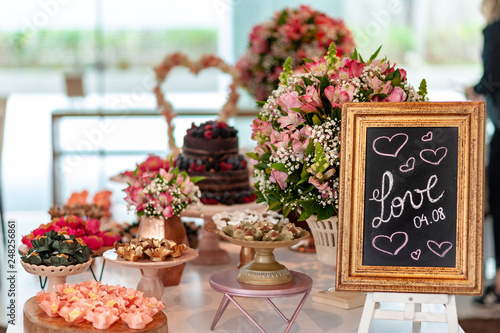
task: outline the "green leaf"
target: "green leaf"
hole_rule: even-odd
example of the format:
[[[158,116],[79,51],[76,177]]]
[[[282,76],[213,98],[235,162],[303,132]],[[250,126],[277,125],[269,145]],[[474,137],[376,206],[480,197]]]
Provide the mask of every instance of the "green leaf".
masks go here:
[[[365,63],[365,62],[362,57],[360,53],[359,56],[359,58],[361,63]]]
[[[277,26],[280,26],[286,23],[288,16],[288,12],[285,10],[283,10],[277,22]]]
[[[303,58],[304,61],[308,63],[312,63],[314,61],[308,58]]]
[[[312,213],[305,210],[302,210],[301,214],[298,219],[298,221],[303,221],[309,218],[312,214]]]
[[[308,181],[309,177],[308,175],[303,177],[297,182],[297,185],[299,185],[303,183]]]
[[[278,210],[282,208],[282,202],[280,201],[277,201],[273,202],[273,203],[269,205],[269,210],[274,210],[274,211]]]
[[[303,81],[306,86],[313,86],[314,84],[314,82],[310,79],[306,77],[302,77]]]
[[[207,177],[200,176],[198,177],[191,177],[190,179],[192,183],[193,181],[193,184],[195,184],[200,181],[204,180]]]
[[[315,149],[314,145],[313,140],[310,140],[310,141],[307,148],[306,147],[305,155],[308,156],[312,154],[313,153]]]
[[[369,61],[371,62],[373,60],[377,57],[382,47],[382,45],[381,45],[372,56],[371,56]]]
[[[259,160],[259,155],[254,152],[247,152],[246,155],[250,158],[255,160]]]
[[[425,79],[423,79],[420,84],[418,94],[422,96],[422,97],[426,97],[427,93],[427,84]]]
[[[271,165],[271,169],[272,168],[279,171],[285,172],[287,173],[288,171],[286,167],[283,163],[272,163]]]
[[[358,58],[358,53],[356,48],[355,48],[353,53],[351,57],[352,60],[357,60]]]
[[[264,170],[268,168],[269,167],[267,163],[258,163],[260,164],[256,164],[254,167],[258,169]]]
[[[285,218],[289,215],[292,210],[292,208],[288,206],[284,208],[283,207],[282,213]]]
[[[256,104],[259,106],[263,106],[268,102],[264,101],[256,101]]]
[[[329,218],[335,214],[335,210],[333,206],[330,205],[330,206],[323,207],[317,211],[317,217],[318,221],[324,220]]]
[[[394,87],[400,86],[401,82],[401,80],[400,76],[396,76],[392,81],[391,79],[391,85]]]
[[[261,155],[259,159],[257,160],[262,161],[268,161],[272,154],[270,153],[266,153],[262,155]],[[274,149],[276,149],[275,146]]]
[[[322,122],[320,118],[317,114],[314,114],[312,118],[313,124],[316,125],[321,125]]]

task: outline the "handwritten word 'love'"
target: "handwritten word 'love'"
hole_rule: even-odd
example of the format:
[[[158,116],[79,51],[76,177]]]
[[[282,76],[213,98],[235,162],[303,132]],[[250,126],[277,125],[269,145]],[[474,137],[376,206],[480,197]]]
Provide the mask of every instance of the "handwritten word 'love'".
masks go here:
[[[386,202],[393,189],[394,181],[393,175],[390,171],[386,171],[382,176],[381,188],[373,190],[372,197],[368,200],[373,201],[380,202],[380,216],[372,218],[372,228],[378,228],[383,223],[389,222],[393,217],[396,218],[403,214],[405,207],[405,203],[408,199],[411,206],[415,209],[419,209],[423,204],[425,195],[430,203],[434,203],[440,200],[444,194],[444,190],[436,197],[431,196],[431,190],[436,186],[438,179],[436,175],[431,175],[428,180],[426,188],[422,189],[407,190],[402,197],[398,196],[394,196],[390,203],[390,208]],[[413,191],[416,197],[420,199],[419,202],[415,202]]]

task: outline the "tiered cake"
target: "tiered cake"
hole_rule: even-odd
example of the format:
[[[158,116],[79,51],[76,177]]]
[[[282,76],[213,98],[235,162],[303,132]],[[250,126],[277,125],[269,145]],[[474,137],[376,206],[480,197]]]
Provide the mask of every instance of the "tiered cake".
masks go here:
[[[209,121],[198,126],[192,125],[184,138],[183,148],[176,161],[178,168],[185,171],[192,177],[202,176],[206,178],[197,183],[202,193],[201,201],[205,204],[223,204],[230,205],[238,203],[248,203],[256,200],[249,183],[249,172],[244,157],[238,153],[238,143],[237,130],[223,122]]]

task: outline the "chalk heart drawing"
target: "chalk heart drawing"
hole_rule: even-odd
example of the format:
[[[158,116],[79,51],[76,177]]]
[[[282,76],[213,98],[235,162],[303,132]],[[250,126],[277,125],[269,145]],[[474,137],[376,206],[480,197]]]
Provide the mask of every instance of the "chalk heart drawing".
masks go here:
[[[372,146],[374,151],[378,154],[383,156],[396,157],[400,151],[408,141],[408,135],[404,133],[398,133],[390,137],[386,136],[382,136],[375,139]]]
[[[394,233],[390,236],[384,235],[379,235],[375,237],[372,242],[373,247],[379,251],[392,255],[396,255],[404,248],[408,241],[408,233],[399,231]]]
[[[412,252],[411,253],[411,258],[417,261],[418,261],[421,254],[421,249],[418,249]]]
[[[439,165],[442,160],[444,159],[447,154],[447,148],[445,147],[441,147],[435,150],[429,149],[424,149],[420,152],[420,156],[423,161],[430,164],[435,165]]]
[[[426,142],[427,141],[432,141],[433,135],[433,134],[430,130],[428,133],[421,138],[421,140]]]
[[[408,172],[414,169],[415,163],[415,159],[414,157],[410,157],[407,161],[406,164],[401,165],[399,169],[402,172]]]
[[[448,241],[444,241],[440,243],[438,243],[432,240],[428,240],[430,241],[427,241],[427,247],[435,254],[440,257],[444,257],[452,248],[453,247],[452,243]]]

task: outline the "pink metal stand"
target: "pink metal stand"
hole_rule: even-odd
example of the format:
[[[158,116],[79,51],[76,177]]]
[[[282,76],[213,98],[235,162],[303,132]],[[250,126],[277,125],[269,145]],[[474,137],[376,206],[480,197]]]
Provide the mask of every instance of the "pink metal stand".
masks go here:
[[[236,278],[239,270],[236,269],[219,272],[211,276],[209,283],[214,290],[224,294],[211,326],[210,329],[213,330],[230,302],[232,302],[262,333],[266,332],[234,298],[234,296],[247,297],[255,297],[264,298],[288,325],[284,333],[288,333],[292,325],[311,291],[313,281],[308,275],[295,271],[291,271],[292,277],[292,281],[285,284],[275,285],[252,285],[239,282]],[[282,313],[270,299],[274,297],[287,297],[304,294],[301,300],[291,318],[289,319]]]

